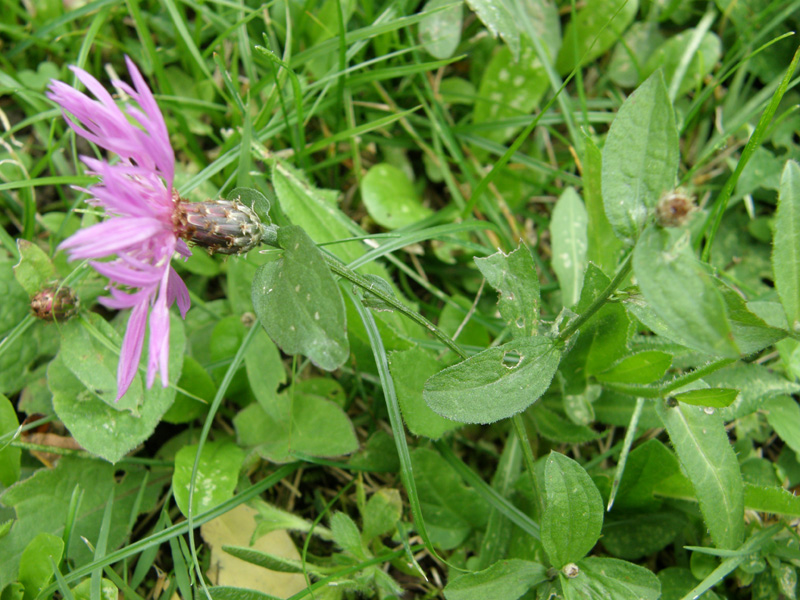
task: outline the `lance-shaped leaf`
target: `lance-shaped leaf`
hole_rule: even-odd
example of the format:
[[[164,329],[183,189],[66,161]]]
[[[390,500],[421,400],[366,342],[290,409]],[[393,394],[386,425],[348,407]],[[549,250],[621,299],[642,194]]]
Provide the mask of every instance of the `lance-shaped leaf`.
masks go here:
[[[610,128],[603,151],[602,172],[602,193],[606,214],[617,237],[630,245],[637,239],[643,228],[649,213],[663,193],[673,189],[679,161],[678,133],[674,114],[661,73],[657,72],[646,80],[623,104]]]
[[[692,348],[714,355],[732,357],[739,357],[739,350],[733,340],[731,325],[727,316],[725,302],[706,266],[697,259],[692,250],[687,232],[675,229],[665,229],[650,227],[642,235],[634,250],[633,267],[641,292],[650,307],[676,335]]]
[[[525,337],[533,335],[539,315],[540,293],[539,282],[533,259],[528,248],[521,245],[507,255],[500,251],[485,258],[475,258],[476,265],[488,282],[498,293],[498,308],[502,317],[508,324],[512,324],[512,334],[516,337]]]
[[[552,244],[552,265],[558,279],[562,294],[563,306],[571,307],[579,300],[583,283],[584,273],[588,263],[586,259],[588,243],[587,235],[588,217],[587,212],[580,197],[573,188],[567,188],[560,197],[553,211],[550,227]]]
[[[445,369],[428,379],[424,387],[423,396],[428,405],[437,413],[449,419],[467,423],[491,423],[511,416],[524,410],[539,398],[548,388],[561,358],[561,353],[550,337],[529,337],[519,339],[495,348],[490,348],[460,363]]]
[[[304,354],[317,366],[326,370],[337,369],[349,356],[349,346],[347,341],[344,303],[339,289],[319,250],[303,230],[295,225],[279,228],[278,242],[285,252],[279,260],[263,265],[256,271],[252,289],[252,298],[254,309],[268,335],[287,354]]]
[[[800,333],[800,166],[797,162],[789,160],[786,164],[781,178],[778,205],[775,222],[772,260],[775,284],[781,301],[785,309],[790,329]]]
[[[737,459],[727,435],[723,421],[719,415],[697,406],[682,404],[672,407],[665,406],[664,402],[658,402],[656,408],[680,460],[694,487],[706,525],[716,546],[722,549],[737,549],[744,538],[744,496],[742,479]]]

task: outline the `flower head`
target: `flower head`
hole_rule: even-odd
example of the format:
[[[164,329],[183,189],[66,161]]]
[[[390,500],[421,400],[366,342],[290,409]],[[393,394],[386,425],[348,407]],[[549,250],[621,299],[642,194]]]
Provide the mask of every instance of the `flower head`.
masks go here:
[[[114,88],[133,99],[138,106],[127,105],[122,110],[97,80],[82,69],[70,67],[96,100],[60,81],[51,81],[47,96],[62,108],[66,121],[76,133],[100,147],[119,156],[120,160],[115,164],[83,156],[82,160],[101,181],[86,191],[92,195],[89,203],[104,208],[110,219],[80,231],[59,245],[69,252],[70,260],[117,257],[109,262],[91,262],[95,270],[111,280],[110,297],[101,298],[99,302],[112,309],[132,309],[123,341],[118,369],[118,400],[126,392],[137,372],[148,322],[150,332],[147,377],[147,386],[151,386],[158,371],[165,387],[168,379],[169,307],[176,301],[184,318],[190,302],[187,288],[170,264],[173,254],[190,255],[187,244],[177,235],[175,221],[177,198],[173,193],[174,157],[164,119],[151,92],[133,62],[125,57],[134,87],[120,81],[113,81]]]

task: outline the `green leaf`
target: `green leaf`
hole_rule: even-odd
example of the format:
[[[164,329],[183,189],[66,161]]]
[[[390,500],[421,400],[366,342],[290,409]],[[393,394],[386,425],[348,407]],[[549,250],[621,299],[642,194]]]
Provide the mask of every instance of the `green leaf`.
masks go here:
[[[552,264],[561,288],[563,305],[569,307],[578,302],[583,284],[584,272],[587,266],[587,257],[588,240],[587,236],[588,216],[581,199],[572,187],[565,190],[559,198],[553,211],[550,224],[552,255]]]
[[[538,563],[513,558],[506,560],[498,561],[485,570],[462,575],[449,582],[444,590],[446,600],[483,600],[499,598],[506,600],[515,600],[533,588],[547,579],[546,567]]]
[[[679,472],[680,467],[677,458],[667,447],[658,440],[652,439],[635,448],[629,455],[614,505],[615,511],[625,514],[626,511],[651,510],[660,506],[661,500],[654,498],[654,492],[659,483]]]
[[[344,303],[339,289],[319,250],[301,228],[293,226],[279,228],[278,242],[285,251],[282,257],[274,262],[263,265],[256,272],[252,290],[252,299],[256,314],[270,337],[287,354],[305,354],[317,366],[326,370],[336,369],[349,357],[349,350],[346,331]]]
[[[432,541],[443,549],[457,548],[469,535],[472,531],[486,525],[489,514],[489,507],[485,500],[473,489],[465,486],[459,476],[439,454],[429,449],[417,448],[411,452],[411,460],[418,489],[419,498],[426,524]]]
[[[0,444],[0,485],[7,488],[18,481],[20,476],[21,460],[21,449],[8,445],[4,447]],[[0,394],[0,436],[16,431],[19,427],[19,423],[16,411],[10,401],[4,395]]]
[[[529,249],[525,246],[521,245],[507,255],[501,251],[484,258],[474,258],[476,265],[488,282],[498,293],[498,308],[502,317],[512,328],[512,334],[516,337],[527,337],[534,335],[539,318],[540,296],[540,286],[534,262]]]
[[[608,77],[617,85],[627,88],[633,88],[647,77],[643,75],[644,65],[655,49],[660,46],[664,39],[658,28],[657,23],[650,21],[633,23],[625,34],[623,39],[616,45],[607,68]]]
[[[667,326],[688,342],[692,348],[714,355],[734,358],[739,356],[739,351],[732,338],[731,326],[725,311],[725,302],[705,264],[697,259],[691,247],[688,232],[672,229],[648,227],[634,249],[633,269],[643,295],[648,304]]]
[[[213,401],[217,389],[213,380],[206,370],[193,357],[185,355],[181,377],[177,384],[179,388],[196,397],[191,397],[185,393],[178,392],[172,405],[162,418],[163,421],[174,424],[188,423],[204,415]],[[205,399],[204,403],[196,398]]]
[[[91,586],[91,577],[83,581],[72,589],[74,600],[96,600],[92,597]],[[101,587],[100,600],[117,600],[119,596],[119,591],[116,585],[111,581],[105,578],[101,578]]]
[[[564,577],[561,573],[560,579],[564,588],[565,600],[607,600],[612,598],[616,600],[658,600],[661,595],[661,585],[656,575],[646,568],[621,560],[610,558],[590,557],[578,562],[579,573],[573,578]]]
[[[122,336],[106,321],[97,313],[87,313],[84,319],[73,319],[61,326],[61,351],[59,355],[65,365],[90,393],[113,409],[119,411],[129,411],[136,416],[144,399],[144,387],[140,376],[134,378],[124,396],[117,401],[117,375],[119,355],[108,346],[121,347]]]
[[[603,437],[602,433],[584,425],[579,425],[555,412],[550,410],[540,403],[533,406],[526,414],[530,416],[539,434],[546,439],[558,443],[583,444]]]
[[[751,312],[750,305],[758,303],[747,303],[740,293],[730,287],[720,280],[714,277],[713,282],[723,297],[735,344],[743,355],[751,355],[773,345],[787,336],[785,328],[777,328],[766,323],[762,318]]]
[[[662,194],[674,189],[679,159],[678,134],[673,110],[661,73],[655,73],[633,92],[623,104],[610,127],[603,150],[602,169],[602,193],[606,215],[617,237],[628,245],[633,244],[639,236],[649,216]]]
[[[264,332],[258,332],[253,336],[244,358],[247,374],[251,388],[259,404],[268,412],[275,403],[278,388],[287,381],[287,376],[281,355],[276,346]]]
[[[230,191],[226,198],[229,201],[238,201],[252,209],[257,214],[263,225],[267,225],[271,224],[271,220],[269,216],[270,204],[268,200],[262,193],[255,189],[242,187],[237,187]]]
[[[245,457],[244,451],[231,441],[214,441],[205,443],[201,453],[196,477],[192,508],[193,515],[207,511],[232,497],[238,481],[239,472]],[[175,468],[172,479],[173,491],[176,503],[183,514],[188,514],[191,477],[198,446],[194,444],[182,447],[175,456]]]
[[[37,535],[27,546],[21,556],[18,579],[25,589],[24,600],[32,600],[37,597],[40,591],[49,584],[53,576],[51,560],[57,564],[60,563],[64,550],[64,543],[61,538],[46,532],[42,532]]]
[[[796,518],[800,516],[800,498],[787,489],[775,487],[760,486],[746,483],[744,487],[745,497],[745,506],[749,509],[760,512],[784,515]]]
[[[566,26],[562,45],[556,63],[556,68],[561,75],[565,75],[579,64],[585,64],[603,54],[619,39],[633,20],[639,5],[638,0],[588,0]]]
[[[590,551],[599,538],[603,522],[603,500],[597,488],[587,473],[576,461],[556,452],[551,452],[547,459],[545,470],[545,482],[546,504],[541,524],[542,543],[553,566],[559,569],[568,563],[577,561]]]
[[[117,462],[134,447],[148,439],[161,419],[172,403],[176,394],[175,385],[181,374],[185,342],[183,323],[177,316],[171,315],[169,346],[169,387],[163,388],[158,380],[151,389],[144,391],[142,403],[137,415],[125,410],[118,410],[102,400],[95,392],[87,388],[65,365],[63,349],[47,367],[48,385],[53,395],[53,408],[60,419],[83,448],[111,462]]]
[[[260,404],[250,404],[235,417],[234,422],[240,444],[253,447],[263,456],[276,462],[285,462],[291,459],[293,452],[315,456],[330,457],[348,454],[358,449],[358,443],[350,420],[341,408],[335,403],[315,395],[295,393],[293,398],[286,392],[277,397],[269,413]]]
[[[716,546],[722,549],[735,549],[741,544],[744,537],[744,512],[742,480],[738,462],[727,435],[722,419],[714,412],[710,414],[702,408],[683,404],[668,408],[663,402],[658,402],[656,408],[665,426],[682,465],[694,487],[706,525]]]
[[[506,3],[493,0],[467,0],[468,6],[472,9],[494,37],[500,35],[509,48],[516,60],[520,57],[520,40],[519,27],[513,14]]]
[[[790,160],[786,164],[781,177],[778,205],[775,217],[775,226],[772,259],[775,283],[781,302],[785,310],[790,328],[795,332],[800,332],[800,166],[797,162]]]
[[[681,96],[696,88],[702,87],[704,78],[713,70],[721,55],[721,42],[718,36],[711,32],[706,32],[687,67],[676,96]],[[666,81],[672,81],[681,62],[684,58],[684,54],[691,39],[695,34],[695,29],[687,29],[671,37],[653,52],[646,61],[643,71],[644,78],[661,68]]]
[[[460,42],[463,19],[463,3],[455,3],[451,0],[428,0],[424,7],[423,12],[450,5],[451,7],[426,16],[419,22],[418,28],[420,41],[427,52],[437,59],[445,59],[453,55]]]
[[[371,217],[380,225],[388,229],[396,229],[413,224],[428,217],[433,214],[432,210],[422,205],[421,201],[412,183],[403,171],[396,167],[387,163],[382,163],[372,166],[361,181],[361,193],[365,208]]]
[[[623,245],[613,234],[613,230],[606,214],[602,194],[602,152],[591,137],[584,135],[585,154],[583,165],[583,192],[587,214],[587,259],[598,267],[607,275],[613,275],[619,262]]]
[[[0,589],[7,585],[16,572],[23,550],[39,534],[44,532],[63,538],[73,492],[78,487],[82,495],[74,521],[66,556],[72,561],[75,568],[83,566],[93,560],[93,554],[82,539],[95,544],[99,535],[104,509],[113,488],[115,499],[106,549],[111,552],[122,544],[128,533],[127,527],[132,514],[150,511],[160,495],[162,487],[168,480],[160,469],[152,471],[140,504],[137,499],[145,474],[143,469],[111,465],[107,463],[62,455],[54,469],[39,469],[31,476],[5,491],[1,499],[4,506],[15,511],[17,519],[8,534],[0,540]]]
[[[768,399],[776,396],[800,392],[800,385],[758,364],[738,362],[731,366],[704,377],[704,381],[713,387],[727,387],[740,390],[739,396],[730,407],[719,410],[720,416],[726,421],[731,421],[745,416],[763,408]]]
[[[290,558],[274,555],[252,548],[236,546],[223,545],[221,550],[246,562],[280,573],[304,573],[304,565],[301,561]],[[313,567],[306,562],[306,568],[313,573]]]
[[[384,488],[376,491],[367,502],[363,512],[363,528],[362,537],[364,542],[368,544],[372,540],[395,530],[397,523],[401,519],[403,510],[402,500],[397,489]]]
[[[800,454],[800,407],[795,399],[789,396],[782,395],[769,399],[765,404],[767,411],[767,419],[770,425],[778,436],[796,453]]]
[[[426,381],[423,392],[426,403],[437,413],[447,418],[467,423],[491,423],[514,415],[524,410],[538,399],[548,388],[559,363],[561,354],[550,337],[529,337],[516,340],[495,348],[490,348],[451,367],[444,369]]]
[[[508,46],[500,47],[492,57],[482,74],[473,115],[473,124],[490,124],[530,114],[539,104],[548,87],[548,81],[546,71],[529,41],[523,41],[521,56],[517,52],[516,57]],[[505,143],[520,129],[520,125],[498,125],[488,128],[478,130],[479,135],[489,140],[499,143]]]
[[[51,259],[40,247],[29,241],[18,238],[17,243],[20,259],[14,269],[14,275],[17,281],[25,290],[29,296],[33,296],[44,287],[56,279],[56,271]]]
[[[620,360],[607,370],[595,375],[598,380],[605,382],[640,384],[647,384],[661,379],[672,364],[672,356],[667,353],[653,350],[636,353]]]
[[[630,513],[607,517],[602,530],[602,542],[605,549],[615,557],[627,560],[637,560],[661,551],[667,546],[690,524],[686,515],[678,511],[659,511],[644,514]]]
[[[346,513],[341,512],[337,512],[332,515],[330,525],[333,541],[347,553],[362,561],[368,559],[370,555],[363,545],[361,534],[356,524]]]
[[[692,405],[719,408],[726,407],[732,404],[736,399],[739,393],[737,389],[721,388],[706,388],[688,391],[683,393],[675,394],[674,398],[680,402]]]
[[[421,348],[417,347],[408,350],[393,352],[387,356],[396,393],[405,422],[412,434],[437,439],[446,433],[463,425],[453,420],[444,418],[432,410],[426,403],[423,397],[423,388],[426,380],[440,371],[442,366],[432,353]]]
[[[564,376],[565,390],[570,394],[583,393],[586,387],[586,377],[607,370],[617,361],[629,354],[627,344],[629,321],[624,308],[617,303],[606,303],[581,329],[580,335],[561,363],[560,370]],[[595,265],[590,263],[585,273],[580,300],[573,310],[579,314],[587,309],[610,284],[610,279]]]

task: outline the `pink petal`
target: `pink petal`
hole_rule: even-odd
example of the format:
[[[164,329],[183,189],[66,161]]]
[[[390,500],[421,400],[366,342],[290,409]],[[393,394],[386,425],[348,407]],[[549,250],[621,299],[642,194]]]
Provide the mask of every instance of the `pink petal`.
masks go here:
[[[182,317],[184,320],[191,303],[188,289],[182,279],[174,269],[170,267],[167,295],[167,305],[170,306],[177,300],[177,304]]]
[[[79,231],[59,245],[59,249],[70,250],[70,260],[93,258],[100,258],[114,254],[141,243],[154,236],[164,230],[164,224],[153,218],[132,218],[118,217]]]
[[[147,319],[148,304],[145,300],[134,307],[130,315],[122,345],[118,367],[118,388],[117,401],[125,394],[137,372],[142,350],[145,333],[145,327]]]

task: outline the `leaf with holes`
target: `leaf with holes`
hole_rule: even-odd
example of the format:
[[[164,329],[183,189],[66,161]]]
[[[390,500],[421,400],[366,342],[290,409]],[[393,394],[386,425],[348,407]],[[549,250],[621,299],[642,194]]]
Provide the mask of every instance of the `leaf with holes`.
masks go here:
[[[445,369],[428,379],[424,387],[423,396],[428,405],[437,413],[447,418],[467,423],[491,423],[514,415],[524,410],[539,398],[548,388],[561,358],[561,353],[552,339],[544,336],[521,338],[495,348],[490,348],[451,367]]]
[[[521,245],[507,255],[500,251],[485,258],[475,258],[476,265],[488,282],[498,293],[498,308],[502,317],[512,328],[512,334],[516,337],[527,337],[533,335],[539,318],[540,286],[533,259],[528,248]]]
[[[326,370],[335,370],[349,357],[349,347],[346,333],[345,310],[341,293],[319,250],[303,230],[295,225],[279,228],[278,242],[285,251],[281,259],[261,266],[256,272],[252,289],[252,298],[255,311],[268,335],[287,354],[304,354],[317,366]]]

